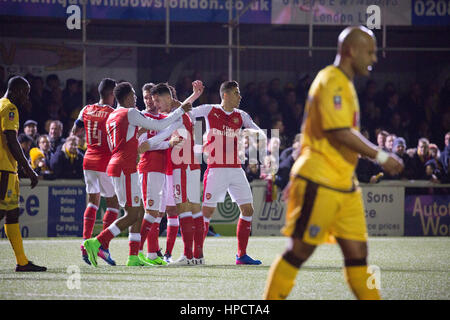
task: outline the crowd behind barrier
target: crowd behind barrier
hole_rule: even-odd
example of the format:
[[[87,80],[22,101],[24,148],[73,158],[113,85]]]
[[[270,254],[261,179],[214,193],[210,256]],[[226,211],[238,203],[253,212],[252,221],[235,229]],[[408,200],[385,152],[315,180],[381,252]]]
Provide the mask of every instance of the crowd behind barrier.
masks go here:
[[[387,180],[425,180],[437,183],[450,183],[449,163],[450,155],[450,77],[441,87],[433,81],[422,85],[417,82],[412,83],[408,92],[399,92],[393,83],[387,82],[381,86],[370,79],[359,93],[361,128],[361,134],[384,150],[395,153],[404,160],[405,169],[399,176],[390,176],[373,160],[360,157],[356,171],[359,181],[366,183],[375,183]],[[68,79],[63,89],[58,75],[52,74],[44,78],[27,73],[26,77],[31,84],[30,101],[19,109],[20,121],[20,133],[18,139],[33,168],[37,171],[41,178],[46,180],[65,179],[83,179],[82,160],[86,147],[84,132],[80,132],[78,136],[70,136],[73,124],[82,107],[81,80]],[[283,189],[287,183],[291,166],[299,154],[301,148],[299,131],[311,77],[306,75],[296,83],[286,83],[283,88],[280,78],[267,81],[251,82],[241,86],[242,96],[241,107],[251,115],[256,123],[262,128],[278,129],[278,135],[268,138],[268,151],[270,156],[266,158],[265,163],[253,164],[246,161],[243,166],[249,180],[258,179],[266,180],[268,189],[274,188]],[[206,85],[205,91],[196,104],[220,103],[219,86],[227,75],[220,75],[217,80]],[[202,77],[196,72],[192,77],[184,76],[176,85],[178,100],[183,101],[192,91],[192,80]],[[87,103],[96,103],[99,99],[95,84],[87,93]],[[0,95],[4,94],[7,80],[2,71],[0,75]],[[252,146],[250,141],[245,141],[246,156]]]

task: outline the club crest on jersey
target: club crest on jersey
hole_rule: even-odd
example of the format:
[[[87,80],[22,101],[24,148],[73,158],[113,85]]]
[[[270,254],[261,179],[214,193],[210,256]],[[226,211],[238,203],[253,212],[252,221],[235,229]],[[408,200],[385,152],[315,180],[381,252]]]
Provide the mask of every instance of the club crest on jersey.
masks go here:
[[[153,206],[154,202],[154,200],[150,199],[147,201],[147,203],[149,207]]]
[[[336,110],[340,110],[342,106],[342,100],[341,96],[337,95],[336,94],[333,98],[334,107]]]
[[[320,227],[316,225],[311,225],[309,228],[309,233],[311,238],[313,238],[317,236],[317,235],[320,231]]]
[[[239,120],[237,117],[234,117],[232,120],[234,124],[238,124]]]
[[[9,119],[10,121],[14,120],[15,116],[15,113],[13,112],[9,112]]]
[[[139,203],[139,198],[140,197],[136,196],[135,195],[134,200],[135,203]]]
[[[206,199],[209,200],[210,200],[212,195],[210,194],[212,193],[206,193]]]

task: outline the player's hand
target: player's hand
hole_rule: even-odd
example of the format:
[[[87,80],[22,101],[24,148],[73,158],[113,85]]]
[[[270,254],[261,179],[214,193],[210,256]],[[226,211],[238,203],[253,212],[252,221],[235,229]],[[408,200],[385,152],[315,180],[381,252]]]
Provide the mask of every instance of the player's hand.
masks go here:
[[[171,147],[172,147],[176,146],[182,142],[183,140],[184,139],[180,136],[176,135],[177,136],[173,136],[169,141],[170,148]]]
[[[181,107],[185,112],[188,112],[192,110],[192,104],[188,102],[186,104],[185,102],[182,106],[181,104]]]
[[[196,80],[192,83],[194,95],[195,99],[196,99],[201,96],[203,92],[205,87],[204,86],[201,80]]]
[[[388,160],[383,164],[382,165],[383,170],[393,176],[397,175],[403,171],[404,167],[404,165],[402,159],[397,156],[396,155],[391,153],[389,156]]]
[[[32,189],[37,185],[39,181],[37,173],[30,167],[24,169],[26,175],[31,181],[31,189]]]
[[[142,127],[140,127],[138,131],[138,137],[139,137],[143,134],[148,131],[148,130]]]

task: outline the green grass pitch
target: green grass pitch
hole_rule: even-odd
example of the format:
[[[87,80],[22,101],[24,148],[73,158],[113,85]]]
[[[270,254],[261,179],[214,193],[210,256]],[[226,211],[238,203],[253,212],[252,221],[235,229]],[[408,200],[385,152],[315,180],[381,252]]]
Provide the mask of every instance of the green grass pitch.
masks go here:
[[[222,300],[261,299],[270,265],[277,255],[283,251],[286,243],[286,238],[278,237],[250,237],[248,254],[263,261],[262,266],[235,266],[234,261],[237,244],[235,237],[207,237],[205,245],[206,266],[165,267],[124,267],[128,252],[128,239],[119,238],[112,241],[110,251],[119,266],[113,267],[106,265],[99,257],[99,268],[86,265],[81,259],[79,247],[82,239],[70,238],[29,239],[23,241],[28,258],[38,264],[48,266],[48,271],[44,273],[14,273],[15,260],[8,241],[0,240],[0,299],[77,299],[176,299],[190,300],[217,299]],[[388,238],[378,237],[369,239],[369,264],[378,266],[380,270],[381,291],[383,299],[450,299],[450,238]],[[342,270],[342,258],[338,245],[321,245],[299,272],[296,284],[288,299],[355,299],[344,281]],[[182,243],[181,238],[177,238],[174,253],[174,259],[181,254]],[[79,270],[79,283],[71,270]],[[160,246],[165,247],[165,237],[160,237]]]

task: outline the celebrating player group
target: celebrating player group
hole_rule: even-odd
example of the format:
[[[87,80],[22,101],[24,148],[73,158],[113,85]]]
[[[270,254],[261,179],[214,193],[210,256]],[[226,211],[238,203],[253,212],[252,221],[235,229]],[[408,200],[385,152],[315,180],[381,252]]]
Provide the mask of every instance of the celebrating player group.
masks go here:
[[[220,87],[221,105],[205,104],[192,109],[192,104],[202,95],[204,88],[202,81],[193,81],[193,93],[183,102],[177,101],[175,90],[166,83],[143,85],[142,92],[146,109],[140,112],[136,106],[136,92],[129,82],[118,83],[114,80],[106,78],[99,83],[100,102],[85,106],[81,111],[72,129],[73,133],[85,129],[87,149],[83,165],[86,186],[89,202],[84,213],[82,259],[89,265],[97,266],[97,256],[112,266],[116,265],[109,251],[109,242],[128,228],[129,236],[129,254],[126,266],[183,265],[205,265],[203,250],[204,241],[209,228],[209,222],[218,202],[223,202],[227,191],[239,207],[241,212],[237,228],[237,244],[236,264],[259,265],[261,261],[251,258],[246,252],[251,229],[253,210],[253,200],[250,186],[242,169],[238,151],[240,131],[242,127],[257,131],[264,146],[268,137],[239,106],[241,98],[238,83],[234,81],[225,81]],[[101,197],[105,197],[107,206],[103,221],[103,229],[97,237],[91,237]],[[198,117],[204,117],[206,124],[206,143],[196,144],[194,137],[194,124]],[[167,213],[167,239],[165,255],[160,252],[158,239],[160,220]],[[203,206],[200,200],[200,165],[202,150],[207,154],[207,169],[204,175]],[[179,227],[181,231],[184,248],[182,256],[175,260],[171,257]],[[126,213],[118,219],[120,205]],[[147,243],[147,255],[143,252],[146,239]],[[118,106],[113,108],[115,100]]]

